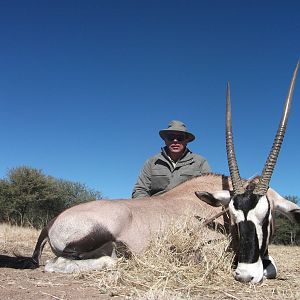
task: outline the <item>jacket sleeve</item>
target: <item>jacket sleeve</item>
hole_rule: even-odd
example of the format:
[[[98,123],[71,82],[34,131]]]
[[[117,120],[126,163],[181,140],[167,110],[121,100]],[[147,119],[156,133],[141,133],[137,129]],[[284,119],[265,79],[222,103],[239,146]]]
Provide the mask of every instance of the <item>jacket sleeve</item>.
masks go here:
[[[201,165],[201,172],[202,174],[207,173],[211,173],[212,171],[212,170],[206,159],[204,159]]]
[[[136,183],[134,186],[132,194],[132,198],[140,198],[147,197],[151,196],[150,192],[151,188],[151,160],[148,160],[144,165],[140,173]]]

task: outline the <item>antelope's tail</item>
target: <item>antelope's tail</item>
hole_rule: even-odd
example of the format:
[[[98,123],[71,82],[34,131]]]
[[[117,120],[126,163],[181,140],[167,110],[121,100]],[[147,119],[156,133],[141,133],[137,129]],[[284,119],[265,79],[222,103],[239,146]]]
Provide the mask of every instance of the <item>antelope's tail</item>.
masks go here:
[[[21,256],[17,255],[14,256],[0,255],[0,267],[4,267],[18,269],[35,269],[39,267],[40,265],[39,263],[42,252],[45,245],[48,240],[48,231],[55,219],[52,219],[48,224],[48,225],[43,228],[38,238],[32,257]]]
[[[5,255],[0,255],[0,267],[5,268],[24,269],[34,269],[39,267],[39,263],[32,258],[33,257],[14,256],[13,257]]]

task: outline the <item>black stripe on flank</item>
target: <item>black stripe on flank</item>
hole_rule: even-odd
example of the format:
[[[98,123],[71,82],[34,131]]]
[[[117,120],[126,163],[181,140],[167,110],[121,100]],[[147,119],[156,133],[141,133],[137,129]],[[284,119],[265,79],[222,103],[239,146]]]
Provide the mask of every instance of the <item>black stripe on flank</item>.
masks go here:
[[[114,236],[112,235],[110,231],[103,227],[98,225],[99,226],[94,226],[88,235],[81,239],[70,243],[66,246],[61,254],[61,256],[74,259],[81,259],[88,258],[99,257],[102,255],[111,255],[112,248],[112,244],[115,240]],[[97,250],[104,248],[100,256]],[[105,245],[109,245],[109,247],[105,247]]]
[[[239,232],[239,257],[238,259],[239,263],[254,263],[258,261],[259,257],[259,246],[257,237],[256,228],[253,222],[249,221],[243,221],[238,224]]]

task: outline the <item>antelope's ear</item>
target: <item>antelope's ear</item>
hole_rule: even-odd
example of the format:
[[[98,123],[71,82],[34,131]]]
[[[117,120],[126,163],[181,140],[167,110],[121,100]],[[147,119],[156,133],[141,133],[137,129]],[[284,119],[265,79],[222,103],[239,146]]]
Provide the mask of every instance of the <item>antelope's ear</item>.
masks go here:
[[[229,203],[231,198],[230,197],[230,192],[225,190],[221,190],[213,193],[203,192],[205,191],[199,191],[195,192],[195,194],[199,199],[212,206],[215,207],[222,206],[220,205],[227,206]]]
[[[284,215],[289,218],[292,222],[300,224],[300,207],[296,204],[286,199],[279,194],[274,190],[270,187],[267,193],[268,198],[272,201],[276,212],[280,212],[279,213]]]

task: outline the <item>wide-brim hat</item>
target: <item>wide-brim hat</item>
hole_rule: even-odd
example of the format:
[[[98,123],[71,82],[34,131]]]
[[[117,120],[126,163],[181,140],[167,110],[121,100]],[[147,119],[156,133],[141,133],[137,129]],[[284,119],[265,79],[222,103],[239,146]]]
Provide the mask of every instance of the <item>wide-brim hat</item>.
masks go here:
[[[169,123],[168,128],[160,130],[159,133],[160,137],[165,140],[167,134],[171,132],[178,132],[183,133],[187,136],[188,142],[194,141],[195,137],[192,133],[191,134],[188,130],[186,126],[183,122],[177,120],[173,120]]]

